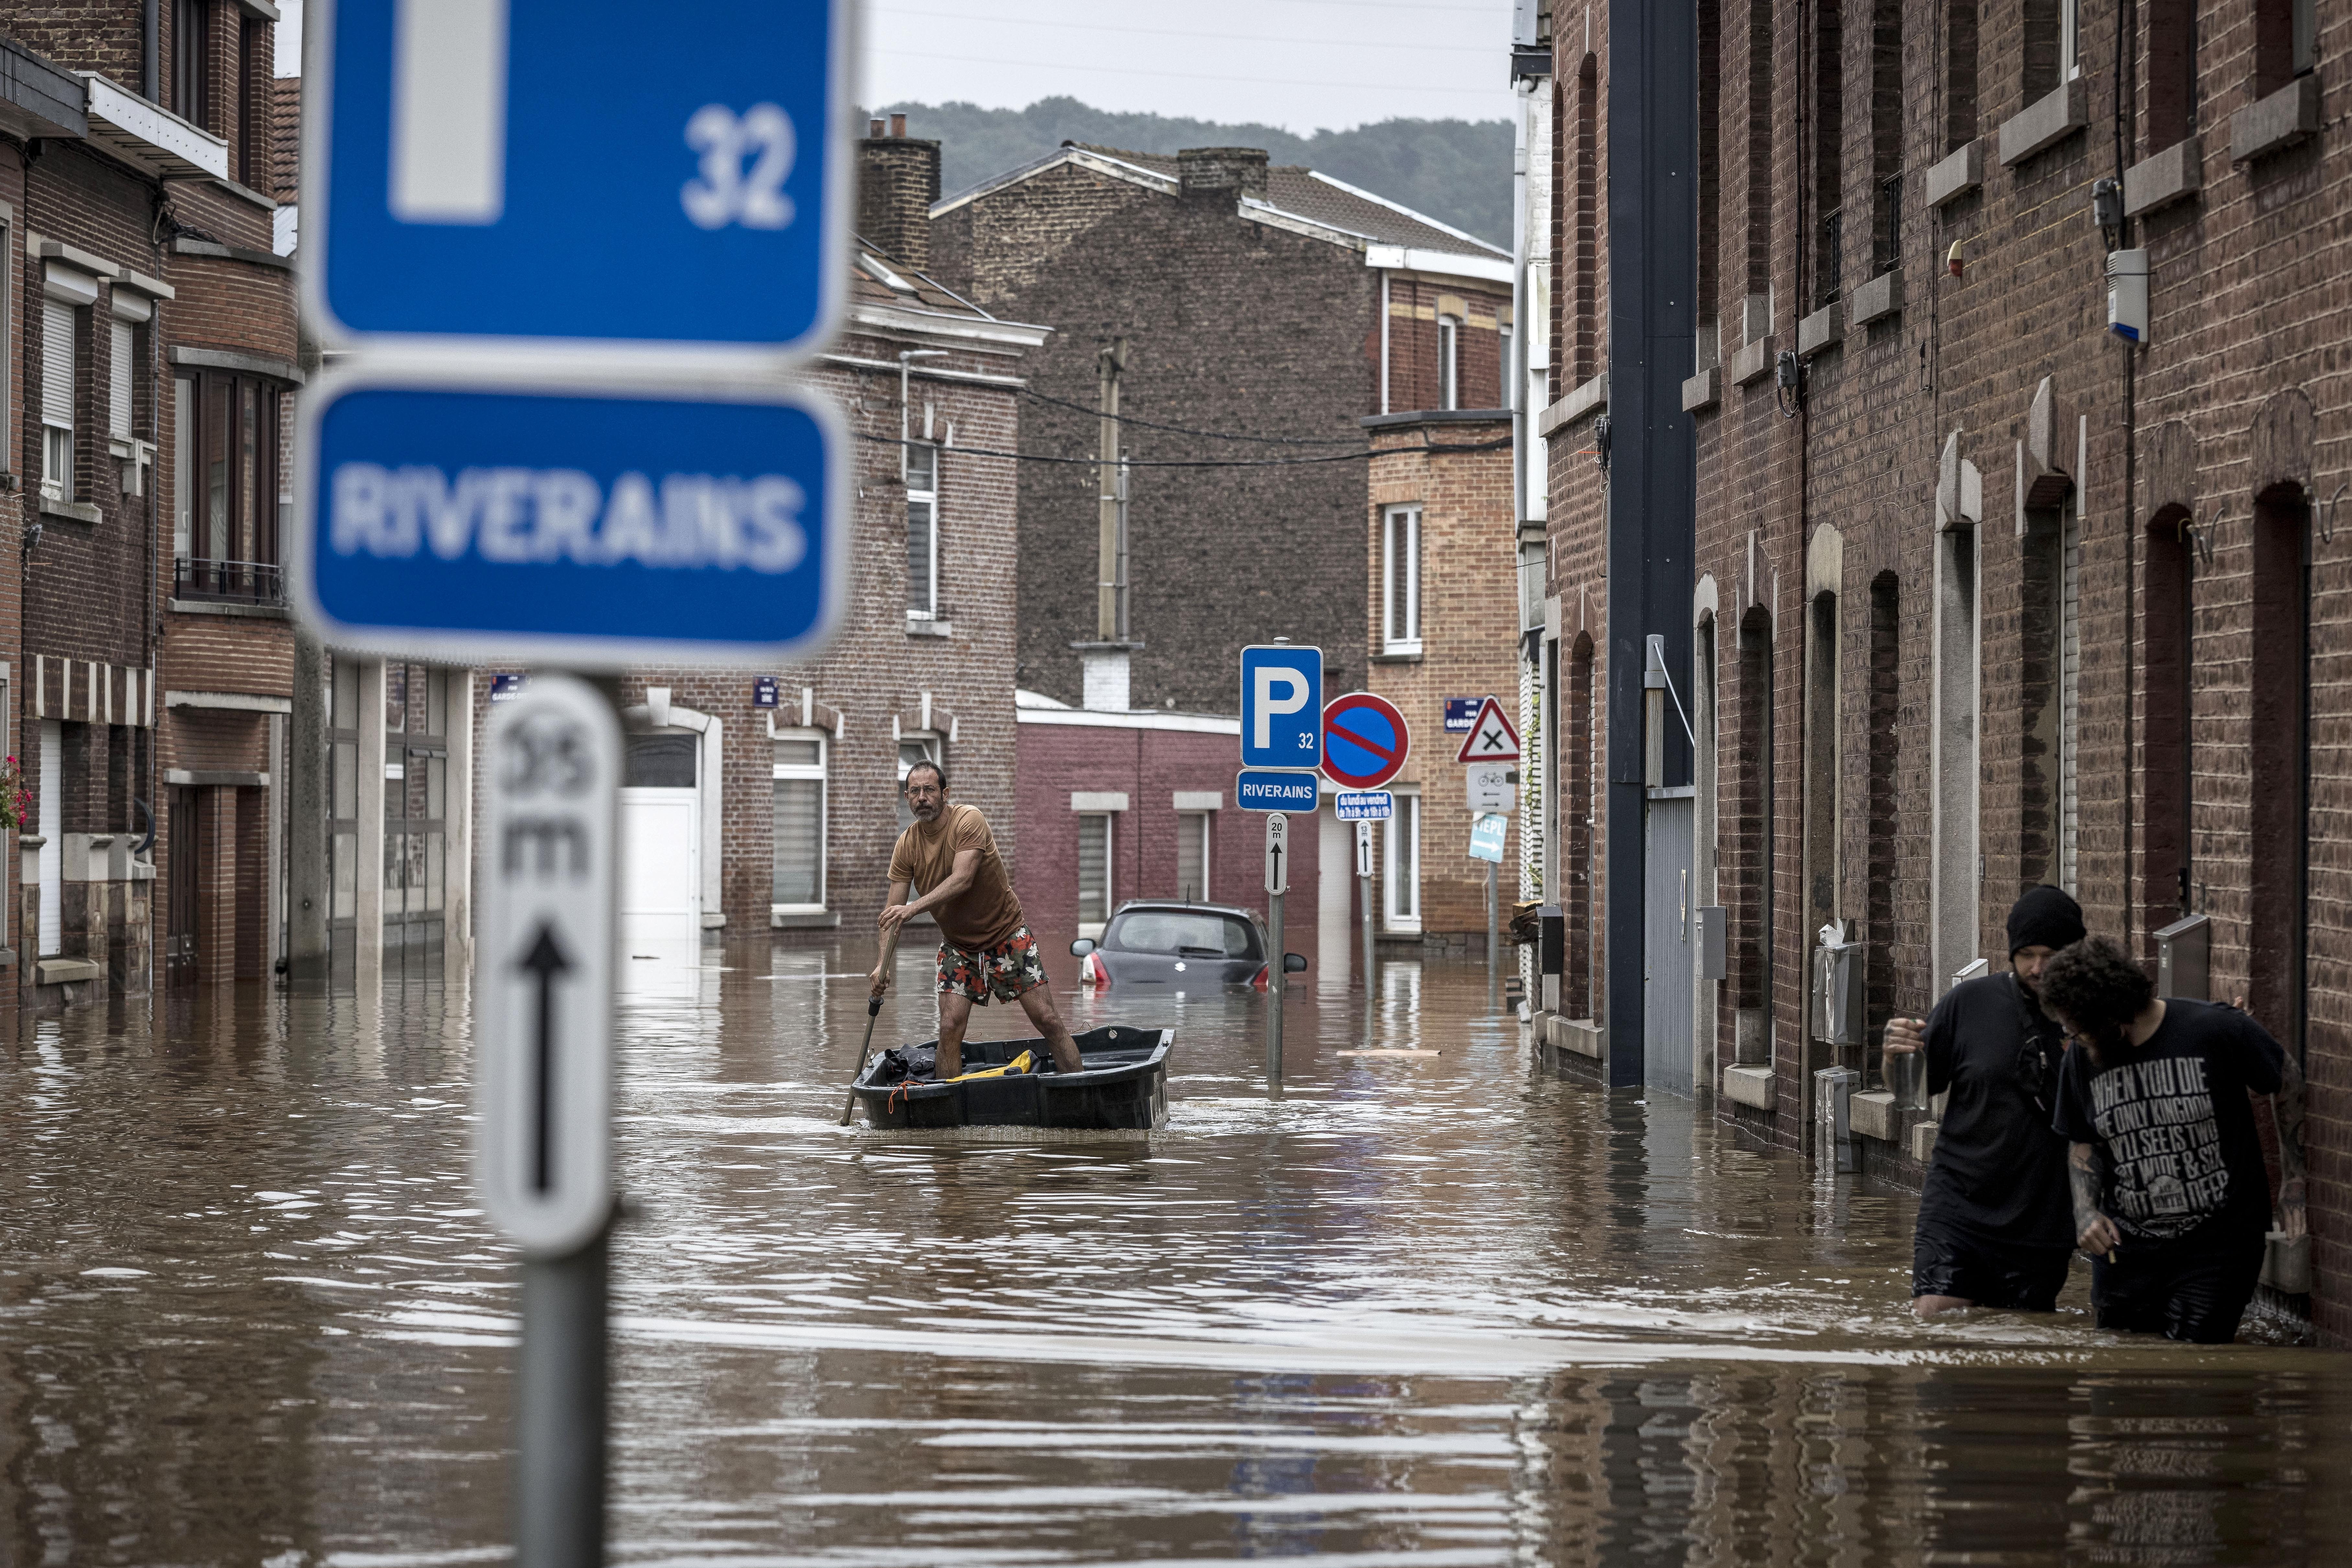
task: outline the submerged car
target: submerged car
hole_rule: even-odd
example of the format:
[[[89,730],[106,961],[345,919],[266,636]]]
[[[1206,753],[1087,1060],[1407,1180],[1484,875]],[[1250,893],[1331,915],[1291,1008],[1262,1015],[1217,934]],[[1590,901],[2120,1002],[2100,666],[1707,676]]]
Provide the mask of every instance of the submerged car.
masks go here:
[[[1082,959],[1081,984],[1098,986],[1130,985],[1201,991],[1227,987],[1266,988],[1268,943],[1254,914],[1235,907],[1179,901],[1132,901],[1117,910],[1098,940],[1081,938],[1071,944],[1070,952]],[[1308,966],[1303,955],[1289,953],[1283,958],[1286,973],[1302,973]]]

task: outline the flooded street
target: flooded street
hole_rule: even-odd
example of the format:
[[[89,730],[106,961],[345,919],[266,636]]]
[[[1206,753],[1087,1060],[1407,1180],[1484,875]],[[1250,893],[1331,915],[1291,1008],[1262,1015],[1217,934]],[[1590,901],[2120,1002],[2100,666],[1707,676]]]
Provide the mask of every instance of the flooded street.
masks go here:
[[[1294,992],[1283,1090],[1266,1091],[1259,997],[1064,996],[1074,1027],[1119,1021],[1174,1027],[1168,1129],[1149,1138],[1003,1142],[836,1127],[866,1007],[848,952],[810,947],[673,978],[672,994],[625,1001],[615,1141],[631,1215],[614,1240],[613,1558],[625,1563],[1023,1564],[1290,1559],[1310,1564],[2083,1563],[2281,1564],[2337,1561],[2352,1513],[2352,1361],[2281,1345],[2200,1350],[2096,1333],[2079,1268],[2055,1319],[1984,1313],[1927,1330],[1908,1315],[1910,1196],[1795,1175],[1788,1157],[1747,1151],[1686,1102],[1599,1091],[1536,1074],[1517,1023],[1488,1014],[1484,968],[1387,964],[1380,1001]],[[441,1564],[504,1557],[516,1271],[468,1188],[467,1026],[436,989],[388,993],[379,1025],[338,999],[269,997],[28,1024],[0,1066],[0,1563]],[[929,953],[904,959],[884,1037],[927,1037]],[[1015,1033],[999,1007],[975,1020],[974,1037]]]

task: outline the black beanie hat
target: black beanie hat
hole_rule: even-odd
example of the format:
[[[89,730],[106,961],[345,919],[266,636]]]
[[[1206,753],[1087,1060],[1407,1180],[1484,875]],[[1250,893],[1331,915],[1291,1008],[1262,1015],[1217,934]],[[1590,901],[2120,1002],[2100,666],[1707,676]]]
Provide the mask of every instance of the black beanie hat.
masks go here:
[[[2054,951],[2080,942],[2086,934],[2079,904],[2061,889],[2044,884],[2031,889],[2015,902],[2007,921],[2009,953],[2012,956],[2022,948],[2040,944]]]

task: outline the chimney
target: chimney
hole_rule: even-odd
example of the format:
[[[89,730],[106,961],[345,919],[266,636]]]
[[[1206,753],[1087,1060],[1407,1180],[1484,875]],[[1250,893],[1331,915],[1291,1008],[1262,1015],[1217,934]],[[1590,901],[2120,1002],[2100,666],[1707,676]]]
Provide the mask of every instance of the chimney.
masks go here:
[[[1181,150],[1178,156],[1181,195],[1234,201],[1244,195],[1265,199],[1267,194],[1269,155],[1265,150],[1244,148],[1202,148]]]
[[[908,268],[920,272],[929,267],[929,207],[939,198],[940,188],[940,142],[905,136],[906,115],[891,114],[887,124],[879,118],[868,121],[869,135],[859,142],[859,172],[856,229],[859,235]]]

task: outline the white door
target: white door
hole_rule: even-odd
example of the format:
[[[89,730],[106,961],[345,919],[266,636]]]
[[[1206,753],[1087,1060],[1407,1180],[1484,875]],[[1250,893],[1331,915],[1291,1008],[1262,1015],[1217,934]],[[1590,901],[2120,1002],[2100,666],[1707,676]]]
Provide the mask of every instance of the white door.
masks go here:
[[[698,794],[692,788],[631,787],[620,790],[621,868],[618,925],[622,986],[628,989],[665,988],[699,963],[701,937]]]
[[[1317,987],[1323,994],[1346,994],[1349,989],[1352,952],[1350,905],[1357,881],[1355,875],[1354,826],[1338,821],[1335,808],[1327,804],[1318,815],[1318,838],[1317,932],[1314,958]]]

